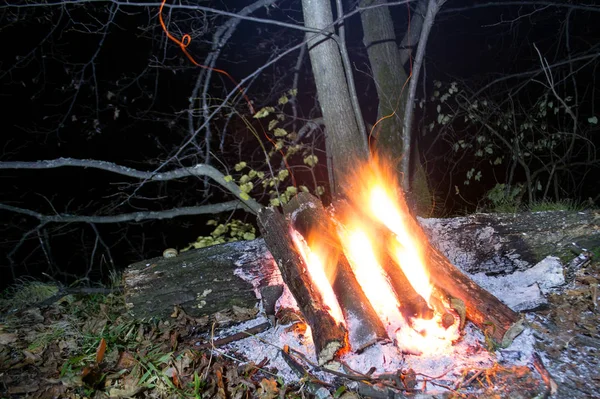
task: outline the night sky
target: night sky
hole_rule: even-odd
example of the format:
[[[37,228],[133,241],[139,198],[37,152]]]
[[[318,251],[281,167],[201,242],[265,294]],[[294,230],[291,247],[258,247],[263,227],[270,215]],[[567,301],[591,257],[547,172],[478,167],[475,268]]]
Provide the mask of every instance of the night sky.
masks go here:
[[[66,157],[102,160],[150,172],[171,158],[163,171],[204,162],[204,135],[177,155],[178,149],[189,138],[188,115],[189,101],[198,77],[207,72],[193,65],[175,44],[167,40],[157,21],[158,7],[127,6],[109,2],[99,2],[39,7],[15,7],[22,2],[8,2],[0,7],[2,51],[0,66],[0,102],[3,112],[1,161],[35,161]],[[457,140],[470,140],[482,133],[461,119],[423,134],[424,127],[437,118],[436,102],[429,101],[438,80],[444,87],[457,81],[468,95],[505,76],[503,82],[488,86],[478,97],[505,108],[509,98],[520,119],[531,113],[546,89],[544,74],[512,76],[541,68],[535,45],[551,66],[574,57],[582,60],[551,69],[561,96],[576,98],[579,121],[573,161],[580,165],[562,172],[558,197],[597,207],[600,200],[598,176],[600,133],[592,118],[599,117],[597,80],[600,55],[600,6],[558,7],[522,2],[504,6],[472,7],[479,2],[448,0],[437,17],[427,45],[425,65],[416,96],[427,101],[423,108],[416,107],[415,128],[432,186],[443,205],[435,209],[434,216],[450,216],[482,209],[487,192],[511,174],[507,164],[491,165],[470,154],[459,156],[452,149]],[[2,228],[0,243],[1,288],[19,277],[51,278],[68,283],[81,279],[86,285],[107,281],[112,268],[120,270],[132,262],[159,255],[168,247],[180,248],[212,230],[205,223],[214,216],[200,215],[153,221],[114,224],[50,223],[37,230],[38,222],[33,217],[0,209]],[[108,215],[230,201],[234,197],[199,177],[139,186],[137,180],[97,170],[70,167],[44,170],[0,170],[0,203],[47,214]],[[226,71],[238,82],[269,60],[303,40],[303,32],[272,25],[242,21],[220,54],[215,66]],[[245,121],[235,113],[231,118],[228,105],[211,121],[211,162],[219,171],[233,173],[235,164],[244,160],[265,171],[263,151]],[[214,32],[229,19],[209,13],[174,10],[165,12],[171,32],[179,38],[186,33],[193,34],[188,52],[200,63],[210,54]],[[359,14],[346,19],[346,34],[360,102],[366,122],[372,124],[376,121],[377,97],[362,39]],[[276,104],[279,97],[292,87],[297,51],[284,57],[245,85],[255,109]],[[299,76],[297,130],[308,120],[320,117],[308,56],[304,57]],[[303,20],[299,2],[283,1],[256,11],[252,16],[297,24]],[[235,86],[227,77],[214,73],[207,93],[211,112]],[[573,129],[561,112],[538,123],[548,129],[533,135],[538,142],[548,131],[568,135]],[[315,168],[315,178],[301,167],[292,168],[300,185],[327,184],[326,169],[322,164]],[[405,3],[392,7],[398,41],[404,35],[408,15]],[[268,123],[251,119],[245,100],[238,98],[233,106],[261,135]],[[251,2],[203,2],[206,6],[235,13]],[[323,131],[318,131],[305,141],[321,154],[324,147]],[[221,222],[235,217],[253,223],[253,217],[242,211],[215,215]],[[476,165],[484,174],[480,181],[465,185],[465,174]],[[514,170],[513,182],[523,182],[522,170]],[[258,191],[252,193],[265,205],[269,200]],[[346,11],[355,10],[356,2],[345,2]],[[301,156],[290,160],[302,166]]]

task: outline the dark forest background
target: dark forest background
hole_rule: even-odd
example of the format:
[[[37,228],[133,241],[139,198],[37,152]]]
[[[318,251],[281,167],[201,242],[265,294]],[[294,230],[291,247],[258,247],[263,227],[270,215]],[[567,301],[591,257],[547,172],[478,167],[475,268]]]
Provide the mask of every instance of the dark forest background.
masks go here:
[[[155,175],[200,164],[210,165],[241,188],[238,199],[247,195],[263,205],[280,203],[301,187],[329,198],[324,149],[324,133],[310,62],[301,45],[305,33],[272,21],[302,26],[302,8],[298,1],[221,2],[209,1],[180,3],[163,11],[170,32],[176,37],[191,36],[187,51],[199,63],[226,71],[230,76],[194,65],[177,45],[167,38],[157,19],[160,2],[144,3],[108,1],[51,2],[9,1],[0,5],[0,103],[3,119],[0,161],[0,259],[1,287],[26,276],[89,284],[109,281],[113,273],[136,261],[160,255],[165,248],[183,249],[191,243],[252,238],[254,218],[227,188],[204,176],[193,175],[160,181],[150,181],[83,165],[30,169],[31,165],[15,163],[64,158],[105,161]],[[449,0],[441,8],[428,40],[415,103],[413,133],[435,202],[418,211],[423,216],[441,217],[496,210],[526,211],[542,204],[558,203],[575,207],[598,207],[600,196],[599,122],[600,6],[578,2],[485,2]],[[343,2],[349,16],[343,20],[360,106],[368,128],[377,122],[377,92],[368,61],[356,2]],[[417,2],[389,2],[398,37],[402,37]],[[121,221],[101,218],[136,213],[144,216]],[[254,118],[248,100],[254,112],[273,106],[262,118]],[[214,44],[228,32],[232,34],[221,47]],[[243,81],[244,97],[235,86]],[[257,20],[235,18],[236,13]]]

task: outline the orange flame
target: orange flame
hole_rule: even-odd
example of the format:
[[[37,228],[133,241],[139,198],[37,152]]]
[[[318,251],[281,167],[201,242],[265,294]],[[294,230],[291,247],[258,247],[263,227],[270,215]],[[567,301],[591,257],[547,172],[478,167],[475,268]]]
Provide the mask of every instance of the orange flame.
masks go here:
[[[350,180],[354,184],[346,196],[351,199],[355,210],[361,210],[369,218],[382,224],[392,233],[388,241],[381,244],[386,246],[394,262],[402,271],[414,289],[429,305],[433,287],[427,270],[426,253],[429,244],[427,238],[415,218],[411,215],[405,199],[396,179],[397,174],[389,164],[375,156],[369,163],[360,168]],[[447,329],[442,326],[441,315],[437,314],[432,320],[414,319],[409,321],[403,319],[397,308],[397,300],[385,299],[388,304],[392,304],[396,312],[390,312],[402,320],[398,329],[391,334],[401,348],[414,353],[437,353],[451,345],[452,341],[458,338],[458,323]],[[381,241],[381,237],[362,233],[362,235],[349,235],[341,238],[347,256],[354,259],[351,263],[357,278],[375,309],[382,309],[382,305],[377,305],[383,297],[395,296],[384,277],[382,283],[379,277],[384,272],[376,259],[362,260],[356,251],[370,258],[372,243]],[[343,218],[356,221],[360,216],[344,214]],[[368,271],[361,277],[359,267],[354,267],[359,264]],[[376,288],[366,289],[364,281]],[[387,320],[392,316],[386,315]]]
[[[392,330],[400,327],[403,319],[398,307],[399,305],[395,296],[380,265],[368,235],[365,232],[365,228],[356,223],[356,225],[349,228],[345,231],[341,226],[339,232],[343,248],[355,276],[368,299],[381,320],[388,326],[393,326]]]
[[[342,312],[328,277],[327,272],[335,269],[337,263],[337,259],[332,259],[332,257],[328,257],[315,240],[310,240],[310,244],[307,243],[302,235],[295,230],[292,230],[292,238],[298,250],[305,261],[308,273],[313,283],[318,289],[322,296],[324,304],[329,308],[329,312],[334,319],[339,323],[344,323]]]
[[[396,236],[394,241],[387,243],[395,260],[415,290],[428,302],[432,291],[431,285],[424,257],[425,249],[428,242],[420,227],[411,215],[403,194],[397,183],[396,177],[397,173],[386,163],[382,159],[375,157],[372,161],[360,170],[353,179],[358,183],[350,195],[357,209],[366,209],[369,216],[386,226]]]
[[[402,350],[412,353],[437,354],[449,348],[453,341],[458,338],[458,322],[445,329],[442,324],[442,315],[438,313],[430,320],[415,318],[406,321],[401,311],[402,303],[399,303],[385,270],[381,265],[383,251],[389,253],[394,264],[400,269],[416,292],[430,305],[433,288],[427,269],[426,255],[429,243],[422,229],[410,212],[401,190],[396,182],[396,174],[390,166],[377,158],[361,167],[349,180],[355,184],[347,194],[353,206],[338,211],[335,231],[311,232],[307,243],[301,234],[293,230],[293,241],[306,262],[311,279],[320,292],[326,305],[330,308],[330,313],[339,323],[344,323],[342,313],[331,284],[337,263],[339,248],[330,248],[332,234],[337,235],[354,275],[377,314],[386,327],[388,334]],[[389,231],[383,238],[376,235],[382,231],[383,226]],[[376,229],[368,225],[374,222],[382,226]]]

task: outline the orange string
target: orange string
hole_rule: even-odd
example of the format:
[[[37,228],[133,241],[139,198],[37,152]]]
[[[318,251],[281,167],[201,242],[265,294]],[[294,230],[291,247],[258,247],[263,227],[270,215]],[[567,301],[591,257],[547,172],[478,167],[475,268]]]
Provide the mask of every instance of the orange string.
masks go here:
[[[159,10],[159,21],[162,28],[168,38],[179,46],[181,50],[194,65],[204,69],[208,69],[227,76],[236,87],[238,84],[229,73],[221,69],[211,67],[198,63],[188,51],[187,48],[191,42],[191,36],[188,34],[184,34],[180,40],[171,34],[167,28],[162,15],[166,0],[162,0]],[[284,163],[290,175],[292,181],[292,185],[296,188],[296,181],[282,149],[278,152],[282,155]],[[244,92],[242,86],[238,89],[246,101],[252,115],[256,113],[249,98]],[[276,148],[276,143],[267,133],[263,128],[263,132],[267,140]]]
[[[163,19],[162,15],[164,7],[166,0],[162,0],[161,5],[159,11],[159,21],[162,28],[168,38],[179,46],[181,50],[192,63],[197,66],[204,69],[208,69],[227,76],[237,88],[238,84],[229,73],[221,69],[211,67],[198,63],[193,57],[187,50],[187,48],[191,42],[191,36],[188,34],[183,35],[181,40],[178,39],[169,32]],[[251,113],[254,115],[255,111],[249,98],[244,92],[243,88],[239,86],[240,95],[241,93],[247,103]]]

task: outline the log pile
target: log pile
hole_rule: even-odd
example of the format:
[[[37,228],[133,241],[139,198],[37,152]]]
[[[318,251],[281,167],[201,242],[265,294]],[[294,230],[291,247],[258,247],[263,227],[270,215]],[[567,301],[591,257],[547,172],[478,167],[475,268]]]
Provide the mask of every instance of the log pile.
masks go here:
[[[337,353],[343,350],[361,350],[375,342],[387,339],[385,330],[352,273],[337,238],[331,216],[317,199],[306,193],[301,193],[285,207],[286,217],[273,208],[263,209],[259,215],[259,225],[266,244],[275,259],[284,280],[297,302],[312,332],[319,364],[323,364],[335,358]],[[430,301],[433,309],[417,294],[400,269],[387,256],[382,264],[401,306],[401,312],[406,316],[417,316],[430,319],[434,311],[444,314],[444,323],[453,324],[453,316],[444,310],[443,304],[449,304],[455,312],[463,317],[460,324],[464,325],[464,317],[472,322],[497,344],[507,346],[524,328],[520,316],[488,292],[480,287],[458,269],[436,249],[425,243],[427,250],[427,264],[433,285],[434,298]],[[359,323],[348,323],[362,326],[359,331],[346,331],[343,325],[333,319],[307,272],[307,266],[292,240],[293,229],[307,239],[311,232],[319,231],[320,245],[325,247],[329,257],[335,258],[336,272],[329,278],[347,322],[353,316]],[[350,349],[346,347],[346,336],[349,332]],[[420,230],[417,221],[413,219],[414,228]]]

